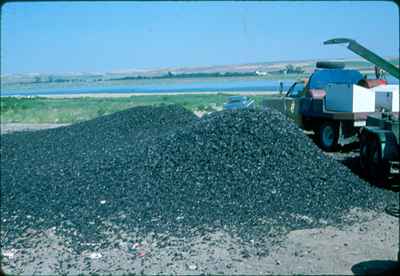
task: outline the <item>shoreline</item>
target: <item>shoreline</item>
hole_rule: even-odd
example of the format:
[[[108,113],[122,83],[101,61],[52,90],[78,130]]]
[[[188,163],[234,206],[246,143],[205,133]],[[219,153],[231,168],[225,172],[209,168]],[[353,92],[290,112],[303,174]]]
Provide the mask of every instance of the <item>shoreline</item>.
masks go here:
[[[29,98],[41,97],[46,98],[83,98],[87,97],[92,98],[119,98],[137,96],[163,96],[196,95],[231,95],[256,96],[264,95],[267,96],[278,96],[281,94],[277,91],[225,91],[221,92],[215,91],[209,91],[205,92],[178,92],[142,93],[138,92],[132,93],[81,93],[49,94],[25,95],[1,95],[0,97]]]

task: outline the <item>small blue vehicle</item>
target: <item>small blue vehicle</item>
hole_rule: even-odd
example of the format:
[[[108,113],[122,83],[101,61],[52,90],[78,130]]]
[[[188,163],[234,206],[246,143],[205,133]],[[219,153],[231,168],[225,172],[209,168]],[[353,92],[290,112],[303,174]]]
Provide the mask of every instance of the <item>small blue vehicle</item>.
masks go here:
[[[231,96],[228,98],[228,102],[223,105],[223,109],[226,110],[234,110],[238,109],[255,108],[255,101],[251,99],[246,96]]]

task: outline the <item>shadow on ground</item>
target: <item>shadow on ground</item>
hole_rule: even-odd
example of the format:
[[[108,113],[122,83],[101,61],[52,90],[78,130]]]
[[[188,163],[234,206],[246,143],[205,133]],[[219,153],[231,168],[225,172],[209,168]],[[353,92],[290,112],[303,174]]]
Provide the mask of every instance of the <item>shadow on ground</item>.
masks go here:
[[[330,156],[343,164],[347,167],[355,174],[372,185],[380,188],[390,190],[396,192],[400,192],[400,175],[392,176],[388,179],[384,180],[375,180],[367,177],[365,172],[363,172],[360,166],[359,151],[359,143],[355,142],[341,147],[335,152],[323,152],[327,155]],[[313,133],[307,133],[308,136],[315,141],[316,138]],[[319,144],[316,142],[317,146]]]
[[[370,261],[366,261],[358,263],[354,265],[353,265],[351,269],[355,276],[356,275],[399,275],[400,271],[400,266],[398,261],[376,260],[372,260]]]
[[[390,178],[383,180],[374,180],[367,177],[366,177],[365,173],[361,170],[359,157],[358,155],[356,156],[352,156],[346,157],[341,160],[337,160],[339,161],[350,169],[353,173],[357,175],[361,178],[368,182],[372,185],[385,189],[391,190],[395,192],[399,192],[400,190],[400,185],[397,183],[400,183],[400,178],[397,174],[397,176],[391,176]]]

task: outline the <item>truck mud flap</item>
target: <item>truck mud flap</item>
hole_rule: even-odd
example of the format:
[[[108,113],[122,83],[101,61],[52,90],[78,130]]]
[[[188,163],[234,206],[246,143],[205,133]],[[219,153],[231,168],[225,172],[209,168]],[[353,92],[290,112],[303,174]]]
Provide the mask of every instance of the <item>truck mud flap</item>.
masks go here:
[[[347,145],[353,143],[358,142],[358,133],[356,129],[354,128],[353,124],[354,123],[350,121],[348,122],[339,121],[339,129],[338,144],[341,146]]]

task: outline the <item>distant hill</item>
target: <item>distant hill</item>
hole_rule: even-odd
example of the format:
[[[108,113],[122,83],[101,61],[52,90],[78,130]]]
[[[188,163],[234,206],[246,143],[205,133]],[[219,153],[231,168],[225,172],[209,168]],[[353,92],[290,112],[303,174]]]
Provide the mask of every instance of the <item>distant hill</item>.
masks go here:
[[[299,61],[288,61],[266,62],[231,65],[221,65],[202,67],[178,67],[147,69],[133,69],[113,71],[104,73],[83,73],[53,74],[34,74],[36,73],[25,74],[3,75],[1,78],[2,85],[21,83],[39,83],[86,82],[116,80],[126,80],[140,78],[153,78],[206,77],[227,77],[258,75],[263,76],[267,75],[276,76],[284,74],[289,70],[295,70],[294,72],[307,74],[312,72],[315,68],[316,60],[303,60]],[[332,61],[340,61],[345,62],[347,68],[357,69],[365,73],[373,72],[374,66],[370,63],[364,60],[358,59],[328,59]],[[399,57],[388,58],[389,61],[398,66],[399,64]]]

